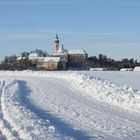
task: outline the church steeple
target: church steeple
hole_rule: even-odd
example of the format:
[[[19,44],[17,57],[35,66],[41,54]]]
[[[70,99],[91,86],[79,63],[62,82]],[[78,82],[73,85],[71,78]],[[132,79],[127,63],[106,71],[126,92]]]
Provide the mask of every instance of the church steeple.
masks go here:
[[[57,53],[59,49],[59,40],[58,35],[57,33],[54,41],[54,53]]]
[[[56,32],[56,40],[58,40],[58,34]]]

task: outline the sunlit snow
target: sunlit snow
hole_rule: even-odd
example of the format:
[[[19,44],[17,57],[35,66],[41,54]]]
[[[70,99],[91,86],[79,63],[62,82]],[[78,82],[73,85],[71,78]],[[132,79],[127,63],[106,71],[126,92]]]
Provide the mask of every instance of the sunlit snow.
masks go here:
[[[21,71],[22,72],[14,71],[16,72],[8,71],[1,71],[0,74],[0,140],[38,140],[103,140],[133,140],[131,139],[139,140],[140,136],[140,125],[139,121],[140,117],[140,90],[138,86],[138,81],[140,78],[140,72],[76,72],[69,71],[65,72]]]

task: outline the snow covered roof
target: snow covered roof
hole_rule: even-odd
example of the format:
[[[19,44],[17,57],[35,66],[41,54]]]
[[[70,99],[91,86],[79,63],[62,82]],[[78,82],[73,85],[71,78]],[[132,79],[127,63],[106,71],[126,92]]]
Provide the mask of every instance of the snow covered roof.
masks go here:
[[[20,56],[15,59],[17,60],[21,60],[23,58]]]
[[[78,50],[70,50],[69,49],[68,54],[86,54],[86,52],[82,49]]]
[[[54,61],[55,62],[59,62],[60,61],[60,57],[45,57],[44,60],[44,62]]]
[[[19,56],[15,59],[18,60],[22,60],[27,58],[25,57]]]
[[[133,68],[121,68],[120,71],[133,71]]]
[[[29,56],[38,57],[38,54],[36,53],[33,53],[29,54]]]
[[[58,57],[61,56],[59,57],[63,56],[67,56],[67,53],[65,52],[63,53],[53,53],[52,56],[53,56],[57,57],[56,56]]]
[[[38,54],[36,53],[30,53],[28,57],[30,59],[28,60],[33,60],[38,58]]]
[[[28,57],[29,59],[30,60],[38,59],[38,54],[36,53],[31,53],[31,55],[30,53]]]
[[[63,44],[60,48],[59,46],[59,50],[56,52],[60,53],[64,53],[66,51],[63,46]]]
[[[134,69],[134,71],[140,71],[140,66],[136,66]]]
[[[107,70],[107,68],[90,68],[90,71],[103,71]]]

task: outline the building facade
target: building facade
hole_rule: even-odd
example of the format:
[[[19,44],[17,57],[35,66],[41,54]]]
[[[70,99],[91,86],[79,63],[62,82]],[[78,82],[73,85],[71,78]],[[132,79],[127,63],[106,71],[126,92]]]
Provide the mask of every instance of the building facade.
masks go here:
[[[79,50],[69,50],[68,53],[69,63],[70,67],[81,68],[83,68],[84,70],[85,67],[88,55],[87,54],[83,49]]]
[[[59,42],[58,34],[56,34],[56,36],[54,40],[54,43],[53,54],[48,57],[44,57],[40,56],[36,53],[31,53],[28,58],[30,58],[28,59],[34,63],[32,64],[36,64],[36,66],[38,69],[55,70],[60,70],[75,69],[85,69],[87,58],[88,56],[86,52],[82,49],[78,50],[74,50],[70,49],[71,50],[66,50],[62,44],[60,47]]]
[[[60,62],[60,57],[45,57],[43,61],[41,60],[42,61],[38,61],[37,66],[38,69],[53,70],[59,70]]]
[[[86,65],[87,57],[88,59],[88,54],[82,49],[78,50],[74,50],[70,49],[71,50],[66,50],[63,45],[59,47],[59,41],[58,36],[56,33],[56,37],[54,41],[54,47],[55,53],[53,53],[53,57],[54,56],[60,57],[60,64],[62,65],[62,69],[73,68],[84,69]]]

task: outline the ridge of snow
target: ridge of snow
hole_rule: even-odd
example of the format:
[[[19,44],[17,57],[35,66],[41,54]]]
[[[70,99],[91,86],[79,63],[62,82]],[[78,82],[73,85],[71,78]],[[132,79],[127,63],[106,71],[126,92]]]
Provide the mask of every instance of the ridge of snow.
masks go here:
[[[17,134],[15,139],[14,135],[12,139],[11,135],[11,133],[7,140],[11,139],[11,140],[24,139],[32,140],[37,139],[46,140],[46,138],[49,139],[59,139],[60,136],[59,135],[55,129],[55,127],[51,125],[50,121],[48,120],[45,121],[41,119],[23,105],[22,104],[21,98],[20,95],[21,94],[20,91],[19,83],[16,79],[15,81],[8,81],[9,83],[5,88],[1,97],[2,111],[3,111],[4,119],[8,120],[11,128],[16,132],[18,132],[18,136]],[[7,131],[6,133],[8,133]]]
[[[75,88],[80,88],[85,91],[86,91],[86,95],[82,95],[85,96],[89,96],[93,98],[112,105],[118,106],[125,109],[130,109],[132,110],[140,113],[140,91],[137,91],[127,85],[121,86],[114,84],[110,82],[108,82],[104,80],[102,80],[96,77],[92,77],[85,74],[79,73],[74,73],[76,74],[71,74],[70,78],[72,83]]]
[[[75,50],[71,50],[73,49],[69,50],[68,49],[68,54],[86,54],[86,53],[83,49]]]
[[[139,111],[140,91],[137,91],[127,85],[121,86],[100,79],[89,75],[82,72],[65,72],[27,71],[1,71],[0,74],[1,78],[0,83],[0,97],[1,101],[0,106],[0,130],[3,136],[7,137],[3,140],[7,139],[13,140],[30,139],[28,140],[65,139],[69,140],[72,139],[99,139],[104,140],[118,139],[129,140],[133,139],[138,140],[140,135],[140,129],[139,120],[140,116]]]

